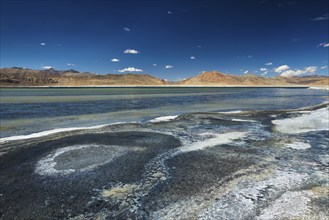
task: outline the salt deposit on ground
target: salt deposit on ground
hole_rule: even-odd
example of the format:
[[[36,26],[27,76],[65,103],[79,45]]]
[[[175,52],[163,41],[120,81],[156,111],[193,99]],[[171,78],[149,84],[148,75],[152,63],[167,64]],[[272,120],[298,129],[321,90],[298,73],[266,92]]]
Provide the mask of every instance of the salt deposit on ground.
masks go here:
[[[231,121],[244,122],[253,122],[253,123],[258,121],[253,120],[239,119],[231,119]]]
[[[276,200],[268,207],[264,209],[261,213],[256,219],[259,220],[264,220],[285,219],[289,219],[298,217],[302,217],[309,213],[310,211],[308,207],[308,203],[310,202],[311,191],[300,191],[292,192],[288,191],[281,196]]]
[[[302,150],[306,149],[311,148],[311,145],[308,143],[296,141],[292,143],[285,144],[285,147],[291,148],[293,149]]]
[[[277,131],[281,132],[282,133],[294,134],[321,130],[329,130],[329,109],[328,107],[320,109],[316,110],[315,110],[308,114],[304,114],[298,117],[282,119],[272,120],[272,123],[276,125],[275,127]]]
[[[155,118],[149,121],[152,122],[164,122],[172,120],[177,118],[179,115],[174,115],[176,116],[163,116]]]
[[[27,135],[12,136],[10,137],[0,138],[0,143],[9,142],[7,141],[23,140],[35,138],[37,138],[50,135],[55,134],[66,132],[81,130],[87,130],[98,129],[111,125],[117,124],[121,124],[121,122],[116,123],[108,124],[94,126],[86,127],[79,127],[63,128],[59,128],[46,131],[45,131],[34,133]]]
[[[39,161],[38,162],[35,169],[35,172],[40,175],[66,175],[74,172],[78,170],[81,171],[86,171],[92,169],[109,162],[115,157],[123,154],[126,150],[121,147],[115,146],[97,145],[93,144],[91,145],[82,145],[72,146],[61,148],[52,153]],[[90,162],[85,154],[89,154],[88,156],[94,152],[101,152],[102,156],[96,155],[94,156],[95,160],[92,164]],[[61,157],[59,156],[72,152],[72,155],[66,157],[59,162],[56,162],[56,158]],[[65,165],[66,169],[61,169],[63,163]],[[70,168],[66,167],[73,167],[76,169]],[[92,149],[96,147],[98,149]],[[86,150],[86,152],[82,151]],[[73,152],[78,151],[80,152]]]
[[[211,134],[215,137],[207,139],[203,141],[199,141],[186,146],[181,147],[180,150],[182,152],[187,152],[205,149],[206,148],[211,147],[222,144],[226,144],[231,142],[237,139],[241,139],[245,137],[247,134],[247,132],[228,132],[230,133],[218,134]],[[209,133],[206,134],[209,135]]]

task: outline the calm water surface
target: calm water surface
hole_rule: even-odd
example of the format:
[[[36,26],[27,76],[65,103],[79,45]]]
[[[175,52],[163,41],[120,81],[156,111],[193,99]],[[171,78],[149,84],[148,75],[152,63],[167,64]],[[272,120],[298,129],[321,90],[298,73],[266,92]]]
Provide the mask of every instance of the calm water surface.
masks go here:
[[[134,121],[145,122],[156,117],[170,115],[176,115],[189,112],[210,112],[244,110],[272,110],[298,108],[322,103],[327,92],[319,90],[311,90],[303,88],[2,88],[0,96],[1,110],[1,137],[6,137],[27,134],[59,128],[82,127],[118,122],[130,122]]]

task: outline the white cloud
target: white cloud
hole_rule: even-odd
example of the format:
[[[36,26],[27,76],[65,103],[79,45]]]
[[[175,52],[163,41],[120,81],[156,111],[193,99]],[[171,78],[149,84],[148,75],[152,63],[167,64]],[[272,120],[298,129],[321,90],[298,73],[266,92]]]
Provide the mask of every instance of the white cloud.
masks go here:
[[[316,66],[311,66],[304,68],[304,69],[306,73],[312,73],[316,72],[317,68]]]
[[[46,46],[46,43],[42,42],[39,44],[42,46]]]
[[[325,15],[311,19],[311,20],[316,21],[318,21],[329,20],[329,14],[325,14]]]
[[[250,55],[246,56],[249,58],[252,58],[252,56]]]
[[[127,49],[122,53],[129,54],[136,54],[141,53],[139,51],[132,49]]]
[[[291,68],[287,65],[283,65],[281,66],[280,66],[276,68],[274,68],[274,72],[279,73],[280,73],[289,69]]]
[[[260,71],[263,73],[261,73],[263,76],[267,74],[270,70],[266,68],[262,67],[261,69],[260,67]]]
[[[244,74],[248,74],[249,72],[247,69],[244,73]]]
[[[197,58],[195,56],[191,56],[190,59],[192,59],[192,60]]]
[[[43,66],[42,68],[46,69],[50,69],[54,67],[50,66]]]
[[[280,76],[287,77],[296,76],[304,74],[314,74],[316,72],[317,68],[318,67],[312,66],[308,66],[310,67],[305,67],[305,68],[301,70],[295,69],[297,70],[289,70],[291,69],[282,72],[280,75]]]
[[[271,62],[267,62],[269,63],[265,63],[265,65],[269,66],[274,64]]]
[[[66,64],[69,66],[75,66],[75,64],[69,63]]]
[[[125,68],[117,71],[122,73],[125,72],[144,72],[142,71],[144,70],[140,69],[133,67],[127,67],[129,68]]]
[[[116,58],[111,59],[112,62],[119,62],[120,60]]]
[[[175,14],[171,11],[167,11],[168,14]]]
[[[153,64],[154,67],[158,66],[156,65],[158,64]]]
[[[324,43],[320,43],[317,47],[329,47],[329,43],[325,43],[324,41]]]
[[[174,67],[171,65],[167,65],[166,64],[165,69],[170,69]]]
[[[131,31],[130,30],[130,28],[126,27],[124,27],[123,30],[127,32]]]
[[[329,67],[327,66],[323,66],[319,69],[327,69]]]

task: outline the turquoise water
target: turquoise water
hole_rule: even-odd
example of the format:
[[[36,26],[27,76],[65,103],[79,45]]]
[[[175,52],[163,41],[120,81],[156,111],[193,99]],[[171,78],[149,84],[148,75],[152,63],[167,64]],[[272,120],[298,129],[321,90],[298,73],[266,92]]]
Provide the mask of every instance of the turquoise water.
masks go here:
[[[199,112],[211,112],[245,110],[270,110],[298,108],[322,103],[327,92],[319,90],[311,90],[303,88],[174,88],[163,88],[153,87],[151,88],[2,88],[0,96],[1,110],[1,137],[6,137],[30,134],[59,128],[84,127],[120,122],[146,122],[151,119],[162,116],[177,115],[184,113]]]

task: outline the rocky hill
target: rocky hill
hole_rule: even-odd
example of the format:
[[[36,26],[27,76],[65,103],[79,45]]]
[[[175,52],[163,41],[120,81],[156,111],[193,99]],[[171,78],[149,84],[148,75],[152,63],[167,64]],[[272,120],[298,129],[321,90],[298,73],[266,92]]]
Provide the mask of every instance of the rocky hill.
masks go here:
[[[251,74],[240,76],[225,74],[216,71],[206,72],[191,78],[182,81],[171,83],[161,79],[145,74],[95,74],[87,72],[80,72],[72,69],[61,71],[53,69],[41,70],[35,70],[24,68],[12,67],[14,68],[4,68],[0,69],[0,86],[102,86],[121,86],[125,85],[138,86],[161,86],[166,85],[189,86],[303,86],[329,86],[329,78],[322,76],[292,77],[280,77],[266,78]]]
[[[283,77],[279,76],[271,78],[267,78],[258,76],[253,74],[247,74],[242,76],[238,76],[225,74],[218,72],[215,71],[211,72],[205,72],[201,74],[191,78],[179,82],[179,84],[184,85],[189,85],[220,86],[297,86],[301,85],[312,86],[329,86],[329,78],[327,77],[312,76],[304,77]]]
[[[154,77],[149,75],[143,74],[94,74],[87,72],[80,72],[72,69],[63,71],[59,71],[54,69],[40,70],[34,70],[23,68],[19,68],[15,67],[13,68],[4,68],[0,69],[0,85],[3,86],[89,86],[112,85],[165,85],[166,81]]]

